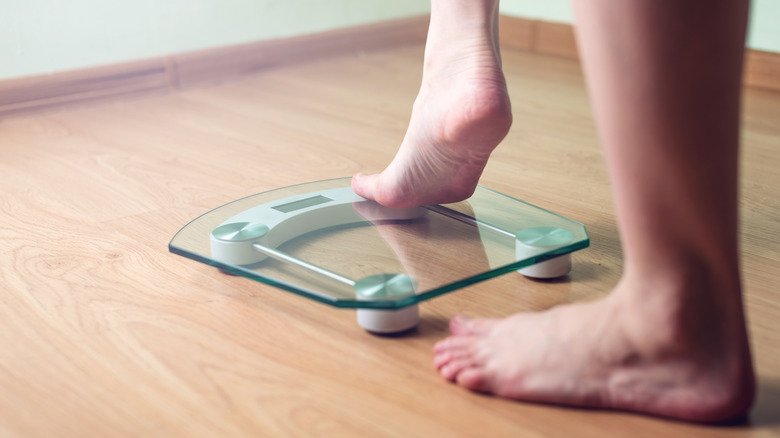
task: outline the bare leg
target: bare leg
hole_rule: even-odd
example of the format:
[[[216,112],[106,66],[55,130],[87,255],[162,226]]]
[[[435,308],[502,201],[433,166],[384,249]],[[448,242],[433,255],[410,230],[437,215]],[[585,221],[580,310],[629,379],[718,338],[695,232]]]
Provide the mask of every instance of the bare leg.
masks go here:
[[[380,175],[356,175],[353,180],[353,188],[356,193],[390,207],[403,207],[459,201],[472,194],[491,152],[506,135],[511,124],[511,110],[500,62],[497,30],[498,0],[432,0],[431,19],[425,54],[425,63],[421,88],[415,102],[407,133],[395,158]]]
[[[737,232],[737,173],[741,72],[748,1],[575,0],[578,37],[593,105],[611,176],[625,258],[625,271],[621,282],[607,299],[585,304],[558,307],[539,314],[518,314],[502,320],[472,320],[458,316],[450,323],[453,336],[436,345],[434,362],[444,377],[469,388],[524,400],[629,410],[695,421],[721,421],[746,413],[754,397],[754,379],[742,305]]]

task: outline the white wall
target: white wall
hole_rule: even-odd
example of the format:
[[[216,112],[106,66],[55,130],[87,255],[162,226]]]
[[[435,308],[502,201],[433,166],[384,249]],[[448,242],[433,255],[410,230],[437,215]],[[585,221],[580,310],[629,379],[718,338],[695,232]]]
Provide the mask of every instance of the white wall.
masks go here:
[[[780,52],[780,1],[776,0],[754,0],[752,8],[750,28],[748,36],[748,46],[755,49],[776,52]]]
[[[423,14],[429,11],[429,0],[0,0],[0,79],[32,75],[153,57],[207,48],[315,32],[354,25]],[[754,0],[748,44],[750,48],[780,52],[780,0]],[[509,15],[572,23],[570,0],[501,0],[501,12]]]
[[[753,0],[752,4],[751,17],[747,44],[749,48],[776,52],[780,52],[780,0]],[[507,15],[569,23],[574,23],[570,0],[501,0],[501,12]]]
[[[548,0],[544,1],[528,0],[500,0],[500,10],[502,14],[513,16],[528,18],[539,19],[547,21],[570,23],[574,22],[573,14],[570,0]]]
[[[207,48],[315,32],[354,25],[423,14],[429,11],[429,2],[425,0],[0,0],[0,79],[52,72],[146,58]]]

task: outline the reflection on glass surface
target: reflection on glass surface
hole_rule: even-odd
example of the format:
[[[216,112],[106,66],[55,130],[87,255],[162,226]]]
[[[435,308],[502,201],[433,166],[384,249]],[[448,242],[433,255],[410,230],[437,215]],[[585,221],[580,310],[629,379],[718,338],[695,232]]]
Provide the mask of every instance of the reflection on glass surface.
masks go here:
[[[590,241],[582,224],[480,186],[468,200],[457,203],[398,210],[385,207],[357,196],[351,191],[349,177],[292,186],[261,193],[234,201],[208,212],[189,223],[176,234],[169,244],[169,251],[242,276],[338,307],[397,309],[512,271],[587,247]],[[404,287],[389,287],[369,295],[357,293],[358,285],[377,278],[403,279]]]

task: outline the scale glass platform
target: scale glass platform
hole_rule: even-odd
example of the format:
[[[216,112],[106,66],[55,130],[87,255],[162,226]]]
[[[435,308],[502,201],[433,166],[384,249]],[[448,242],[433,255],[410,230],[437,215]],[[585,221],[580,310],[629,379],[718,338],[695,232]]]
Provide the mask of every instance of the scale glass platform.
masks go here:
[[[571,269],[570,253],[589,246],[587,231],[582,224],[481,186],[469,199],[457,203],[398,209],[385,207],[356,195],[350,187],[350,178],[339,178],[276,189],[236,200],[208,212],[189,223],[174,236],[169,245],[170,252],[216,267],[225,272],[258,281],[332,306],[358,309],[358,323],[371,332],[399,332],[415,326],[419,318],[416,303],[513,271],[535,278],[552,278],[566,275]]]

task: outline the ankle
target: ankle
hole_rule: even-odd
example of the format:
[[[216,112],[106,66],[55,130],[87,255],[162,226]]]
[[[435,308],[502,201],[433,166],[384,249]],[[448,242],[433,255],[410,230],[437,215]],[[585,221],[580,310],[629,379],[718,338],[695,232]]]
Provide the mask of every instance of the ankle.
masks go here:
[[[466,25],[477,24],[475,25],[492,24],[494,17],[498,14],[499,0],[431,0],[431,23],[450,25],[459,27]]]
[[[435,57],[445,57],[456,55],[459,59],[468,58],[474,53],[492,53],[494,57],[500,60],[500,55],[498,45],[498,0],[433,0],[431,4],[431,14],[425,51],[425,66],[435,65],[437,61],[451,62],[453,59],[431,59]]]
[[[626,276],[608,298],[626,349],[622,365],[627,374],[646,376],[652,367],[659,365],[673,371],[679,380],[671,390],[699,400],[676,414],[685,419],[706,422],[717,422],[733,419],[745,414],[753,403],[755,395],[755,378],[738,283],[723,286],[715,282],[715,277],[681,276],[684,281],[669,282],[645,281]]]
[[[738,270],[718,270],[699,262],[687,262],[672,269],[641,273],[628,268],[616,291],[616,298],[631,320],[629,324],[637,325],[637,332],[646,337],[649,332],[662,344],[673,343],[682,348],[698,348],[722,351],[719,345],[707,345],[743,336],[744,330],[744,318],[741,299],[741,287]]]

